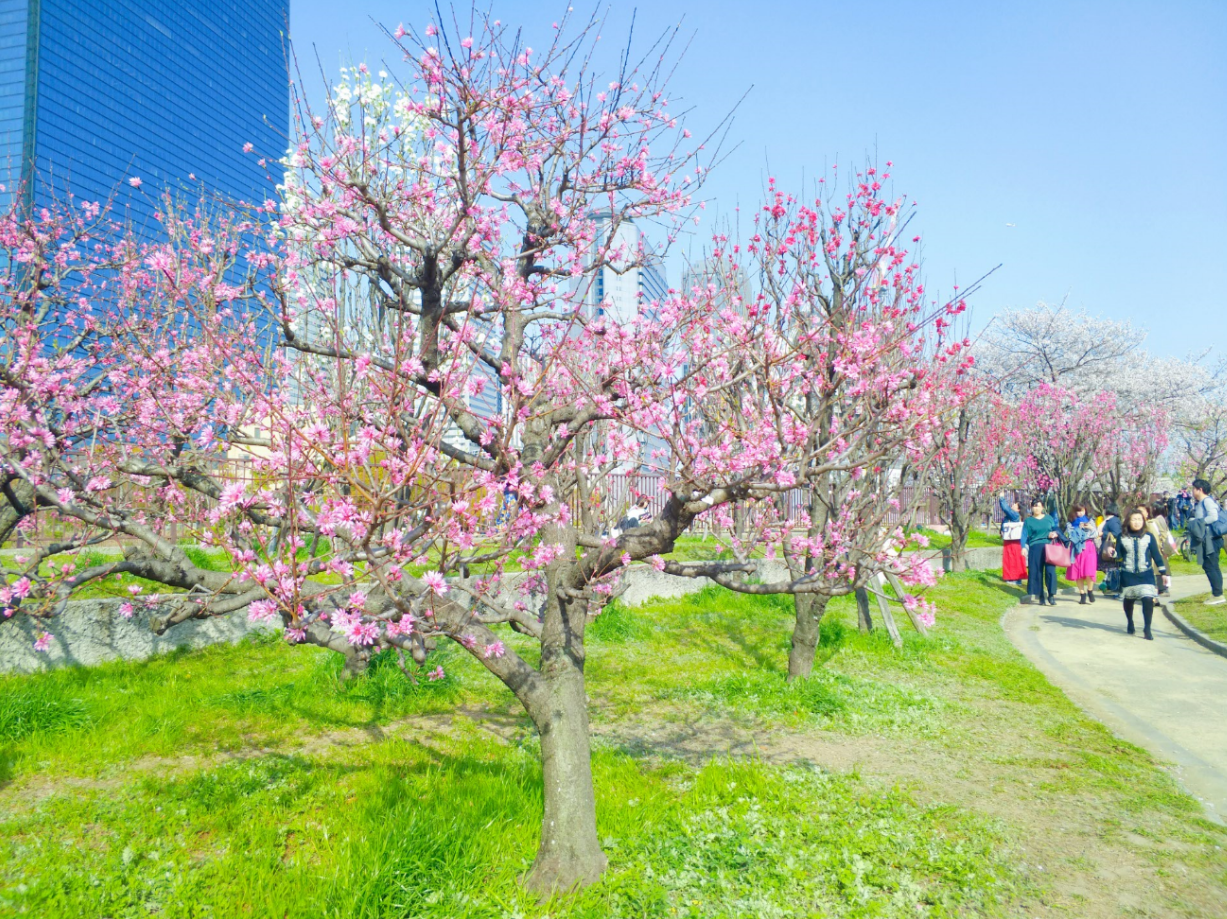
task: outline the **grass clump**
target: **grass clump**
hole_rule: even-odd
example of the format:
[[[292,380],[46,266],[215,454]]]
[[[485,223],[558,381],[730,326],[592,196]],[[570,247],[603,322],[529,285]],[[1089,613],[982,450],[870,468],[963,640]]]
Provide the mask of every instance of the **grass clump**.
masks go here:
[[[726,675],[695,683],[691,688],[677,690],[672,697],[693,700],[716,710],[814,721],[817,726],[853,733],[906,731],[926,733],[937,728],[940,705],[934,700],[898,687],[819,668],[809,677],[788,682],[781,671],[760,670]]]
[[[636,613],[617,601],[613,601],[586,627],[585,637],[601,643],[613,644],[644,640],[650,637],[653,631],[650,620]]]
[[[34,735],[56,735],[85,727],[90,723],[90,715],[86,705],[81,699],[69,697],[37,684],[27,686],[13,685],[6,691],[0,691],[0,742],[15,742]]]

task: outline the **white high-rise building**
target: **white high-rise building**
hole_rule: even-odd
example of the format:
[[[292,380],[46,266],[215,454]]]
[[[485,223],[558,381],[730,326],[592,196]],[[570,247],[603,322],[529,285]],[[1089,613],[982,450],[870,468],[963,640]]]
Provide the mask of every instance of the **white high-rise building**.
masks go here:
[[[646,304],[660,301],[667,297],[669,290],[663,264],[648,248],[637,225],[632,220],[623,220],[612,231],[612,238],[608,237],[611,220],[598,217],[598,231],[604,231],[600,239],[602,245],[609,240],[609,261],[598,270],[585,298],[591,317],[607,316],[613,322],[622,323],[632,321]]]

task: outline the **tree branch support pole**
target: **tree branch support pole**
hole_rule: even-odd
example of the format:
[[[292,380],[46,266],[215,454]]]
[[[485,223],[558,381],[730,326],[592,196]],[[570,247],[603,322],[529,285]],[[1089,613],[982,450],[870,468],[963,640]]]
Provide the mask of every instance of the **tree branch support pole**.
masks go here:
[[[890,609],[889,602],[885,595],[885,577],[880,573],[874,576],[873,582],[876,588],[875,593],[878,602],[879,612],[882,618],[893,645],[897,648],[902,648],[902,639]]]

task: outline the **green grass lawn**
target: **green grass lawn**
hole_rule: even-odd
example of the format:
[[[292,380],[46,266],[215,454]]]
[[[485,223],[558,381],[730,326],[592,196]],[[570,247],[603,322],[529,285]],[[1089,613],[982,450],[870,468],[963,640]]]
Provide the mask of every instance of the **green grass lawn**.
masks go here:
[[[1185,560],[1181,554],[1175,554],[1167,561],[1173,575],[1194,575],[1204,577],[1204,569],[1195,561]],[[1220,553],[1220,568],[1227,568],[1227,548]]]
[[[973,529],[968,535],[966,548],[970,549],[983,548],[999,548],[1003,545],[999,532],[979,529]],[[927,537],[929,541],[929,547],[933,549],[941,549],[948,548],[951,544],[951,536],[947,533],[941,533],[922,526],[916,531]]]
[[[1212,597],[1208,590],[1206,593],[1181,600],[1174,604],[1175,610],[1188,624],[1208,637],[1220,642],[1227,643],[1227,604],[1207,607],[1204,603]]]
[[[534,855],[542,807],[536,740],[511,696],[465,655],[443,652],[446,680],[407,679],[390,661],[378,659],[367,676],[341,685],[336,656],[267,638],[131,663],[0,679],[0,915],[52,917],[706,917],[1119,915],[1113,897],[1128,896],[1140,915],[1213,915],[1227,896],[1227,831],[1209,822],[1149,756],[1087,719],[1008,644],[998,618],[1017,599],[988,574],[949,575],[936,591],[942,618],[928,640],[909,632],[898,651],[880,633],[860,634],[849,602],[836,602],[826,617],[816,676],[790,686],[784,680],[791,606],[785,598],[748,598],[717,589],[633,609],[613,605],[590,628],[589,663],[599,827],[611,865],[604,882],[540,905],[516,884]]]

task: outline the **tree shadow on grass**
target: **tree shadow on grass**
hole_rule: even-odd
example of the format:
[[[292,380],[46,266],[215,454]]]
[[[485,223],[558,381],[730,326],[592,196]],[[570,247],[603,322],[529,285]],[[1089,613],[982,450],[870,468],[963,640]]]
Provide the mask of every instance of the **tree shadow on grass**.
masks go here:
[[[716,658],[744,667],[750,666],[759,670],[784,673],[788,661],[791,621],[786,632],[774,632],[761,627],[749,627],[738,619],[710,624],[712,628],[691,636],[686,643]],[[843,649],[854,632],[837,619],[828,617],[823,619],[820,631],[820,640],[815,659],[815,667],[822,667]]]
[[[1021,601],[1028,596],[1025,585],[1020,587],[995,577],[983,577],[979,579],[983,585],[1017,599]]]

